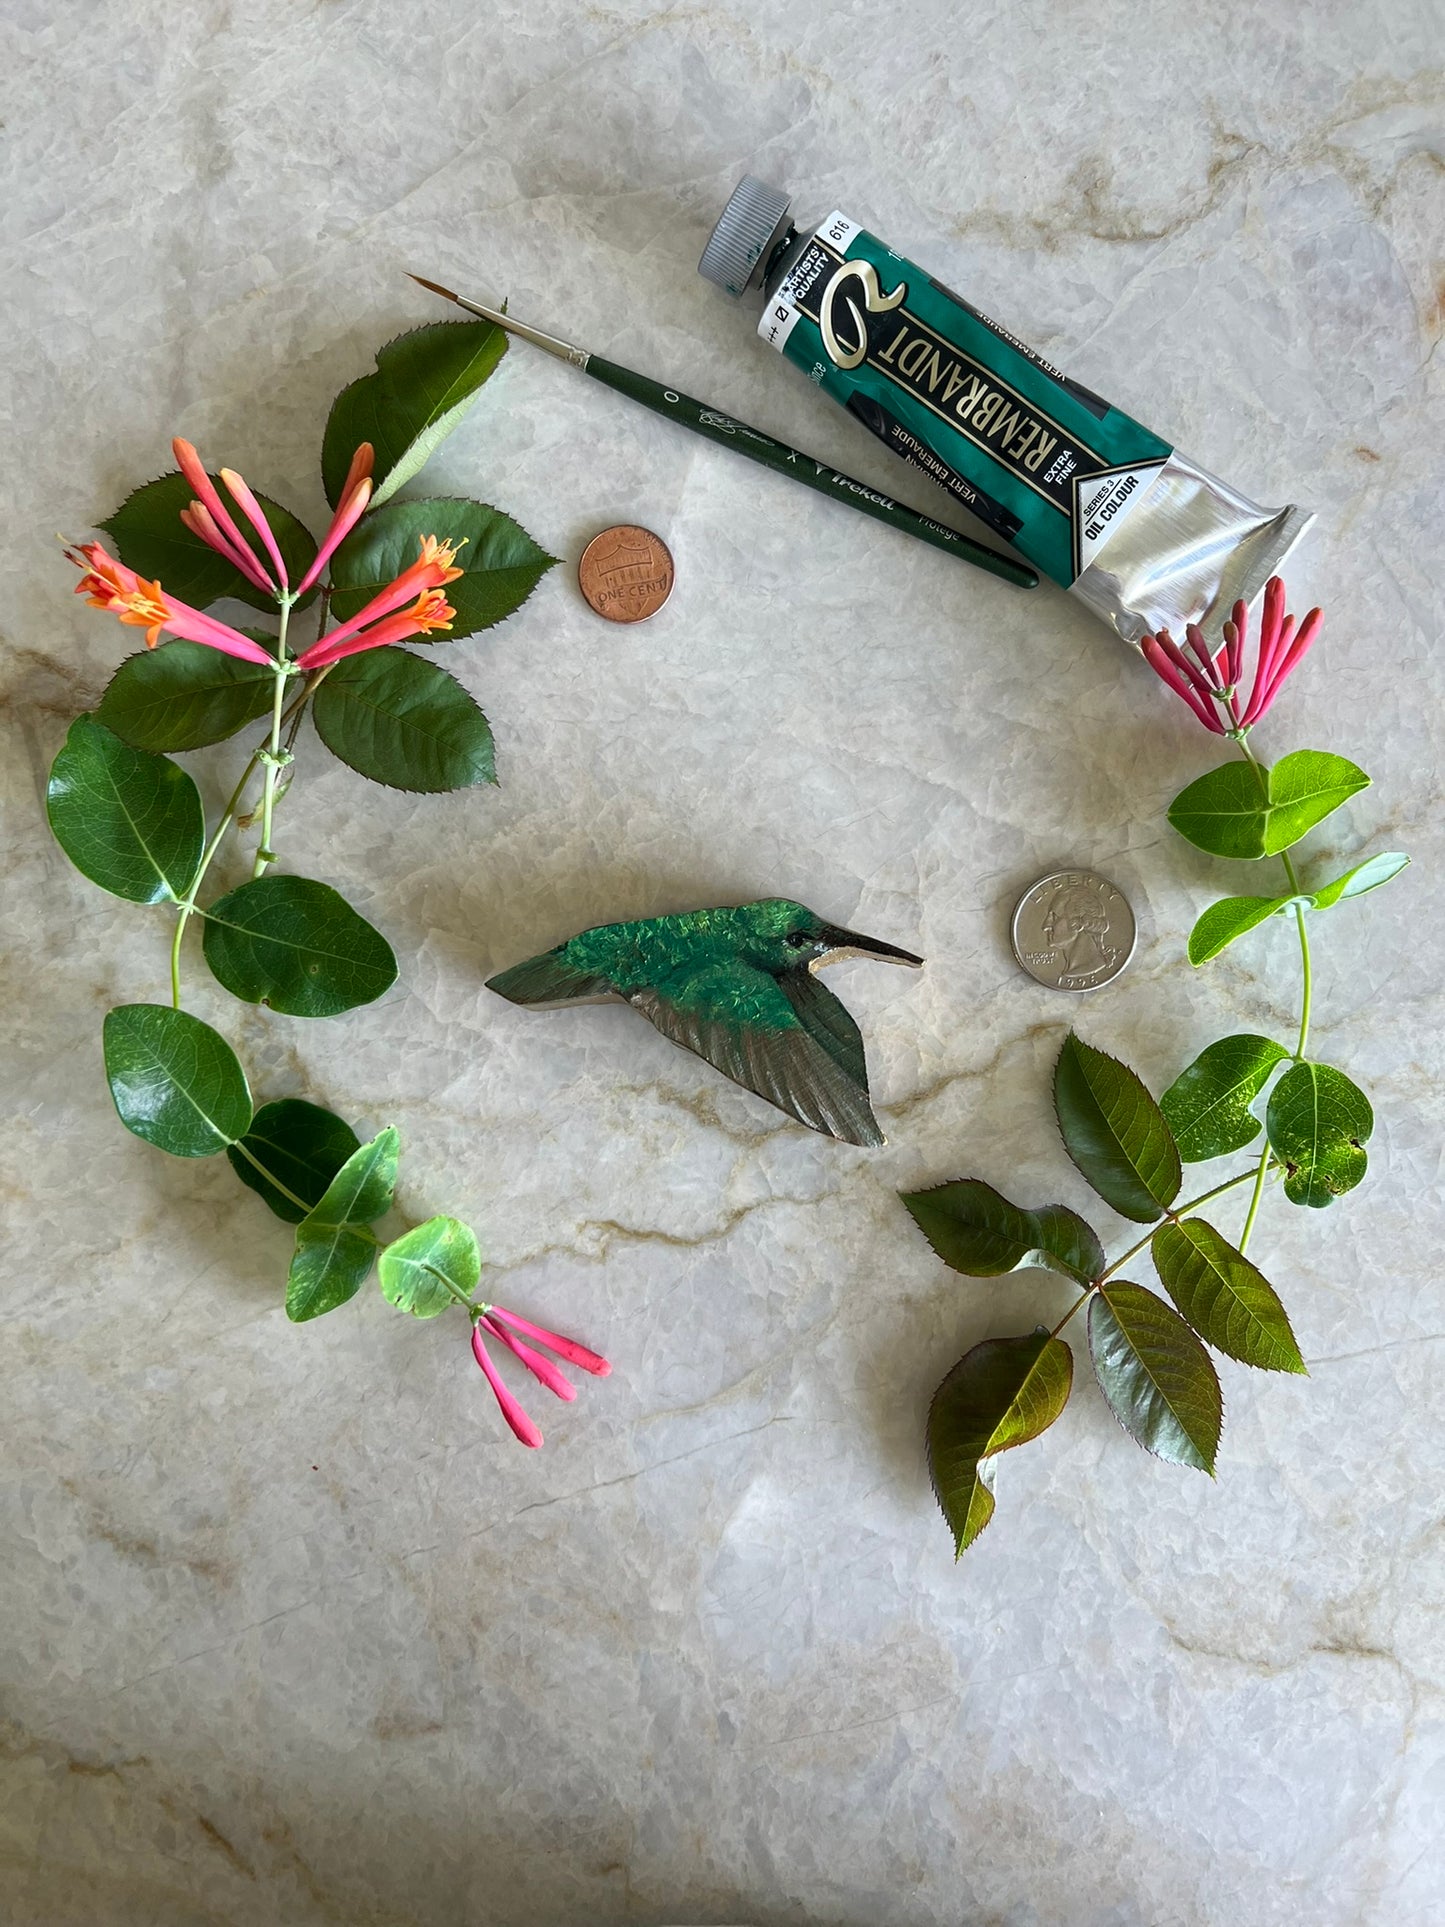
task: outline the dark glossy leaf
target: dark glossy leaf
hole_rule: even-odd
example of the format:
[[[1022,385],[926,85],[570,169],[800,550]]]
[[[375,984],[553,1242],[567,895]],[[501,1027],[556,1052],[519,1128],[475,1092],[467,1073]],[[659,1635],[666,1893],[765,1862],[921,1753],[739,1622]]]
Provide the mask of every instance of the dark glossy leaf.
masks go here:
[[[355,449],[368,440],[375,450],[373,507],[379,507],[416,474],[437,446],[458,425],[479,388],[497,366],[507,346],[504,332],[489,322],[476,321],[435,323],[396,337],[376,354],[376,372],[351,383],[335,400],[326,426],[321,463],[327,501],[335,508]]]
[[[352,1128],[332,1112],[301,1099],[287,1098],[262,1106],[240,1144],[231,1146],[226,1154],[241,1181],[257,1192],[276,1215],[288,1223],[298,1223],[308,1214],[270,1183],[257,1164],[313,1209],[319,1203],[332,1179],[360,1145]]]
[[[368,1227],[390,1209],[396,1178],[399,1136],[392,1126],[353,1153],[328,1186],[318,1205],[298,1225],[286,1296],[286,1314],[294,1322],[303,1322],[328,1312],[354,1297],[368,1276],[377,1255],[378,1241]]]
[[[1049,1268],[1082,1283],[1090,1283],[1104,1269],[1105,1253],[1093,1229],[1079,1215],[1058,1204],[1034,1211],[1015,1206],[983,1181],[971,1179],[947,1183],[920,1192],[899,1194],[940,1259],[966,1276],[991,1277],[1027,1268]]]
[[[1366,893],[1393,879],[1409,864],[1410,858],[1401,852],[1381,852],[1354,867],[1343,875],[1311,893],[1310,900],[1314,908],[1321,910],[1332,907],[1337,903]]]
[[[1290,896],[1278,897],[1236,896],[1220,900],[1204,911],[1194,925],[1188,941],[1189,962],[1197,966],[1211,960],[1236,940],[1269,918],[1288,908],[1293,901]]]
[[[456,566],[464,573],[446,587],[446,598],[456,612],[449,631],[439,633],[435,641],[453,640],[489,628],[521,608],[547,570],[557,563],[509,515],[483,504],[453,497],[394,503],[364,518],[332,558],[333,612],[342,621],[354,615],[384,587],[418,559],[420,539],[430,535],[457,545]]]
[[[1163,1094],[1159,1105],[1174,1134],[1181,1159],[1187,1163],[1205,1161],[1244,1147],[1257,1137],[1263,1125],[1250,1108],[1263,1090],[1276,1066],[1290,1054],[1272,1039],[1252,1034],[1240,1034],[1222,1038],[1206,1048]]]
[[[390,1244],[379,1256],[379,1279],[382,1292],[392,1304],[421,1318],[433,1317],[456,1301],[447,1283],[469,1298],[481,1278],[481,1257],[476,1237],[469,1227],[454,1218],[439,1216],[418,1225]]]
[[[309,879],[273,874],[245,883],[206,910],[203,946],[207,963],[220,983],[237,997],[293,1016],[325,1018],[373,1001],[388,989],[397,975],[396,959],[388,942],[331,887]]]
[[[1095,1371],[1107,1401],[1124,1428],[1146,1449],[1164,1460],[1213,1472],[1222,1423],[1222,1398],[1218,1380],[1205,1349],[1185,1321],[1156,1295],[1135,1284],[1117,1279],[1093,1294],[1088,1310],[1088,1337]]]
[[[1373,1111],[1364,1093],[1344,1074],[1323,1064],[1298,1063],[1285,1073],[1271,1094],[1265,1119],[1270,1146],[1286,1167],[1284,1189],[1287,1197],[1296,1204],[1320,1209],[1355,1187],[1365,1175],[1368,1159],[1364,1147],[1373,1130]]]
[[[194,498],[192,488],[181,473],[173,471],[135,490],[112,516],[98,525],[109,535],[121,561],[147,580],[157,580],[176,598],[201,609],[222,598],[234,598],[261,609],[276,610],[275,598],[252,585],[236,568],[181,523],[180,516]],[[316,555],[316,542],[302,522],[281,505],[255,491],[284,558],[291,583],[300,582]],[[272,566],[261,541],[232,502],[219,476],[211,477],[252,551],[268,570]],[[313,587],[296,607],[305,607],[317,593]]]
[[[1243,760],[1227,762],[1193,782],[1175,798],[1168,812],[1170,823],[1191,842],[1212,854],[1235,859],[1251,859],[1282,852],[1369,783],[1368,775],[1346,759],[1326,752],[1305,750],[1288,755],[1270,769],[1257,769]]]
[[[136,749],[160,752],[190,750],[223,741],[271,708],[275,676],[263,667],[185,640],[174,640],[124,660],[112,678],[95,713],[96,719]],[[260,636],[265,645],[274,647],[274,637]]]
[[[1206,1221],[1195,1218],[1160,1226],[1151,1240],[1151,1251],[1161,1281],[1185,1319],[1205,1342],[1234,1359],[1258,1368],[1304,1374],[1306,1370],[1285,1310],[1273,1289],[1253,1263]]]
[[[416,792],[447,791],[495,781],[492,735],[484,714],[466,690],[441,667],[398,648],[384,646],[340,661],[319,685],[312,702],[313,721],[325,745],[362,776],[398,789]]]
[[[1036,1437],[1057,1419],[1067,1402],[1072,1382],[1072,1355],[1067,1344],[1041,1331],[1016,1337],[988,1340],[972,1348],[945,1377],[933,1399],[927,1425],[928,1462],[935,1493],[955,1537],[956,1555],[961,1555],[990,1521],[995,1498],[984,1476],[984,1460]]]
[[[103,1045],[107,1079],[121,1121],[136,1135],[177,1157],[212,1156],[243,1136],[252,1121],[252,1105],[245,1075],[232,1049],[216,1031],[188,1013],[161,1005],[137,1004],[114,1007],[104,1019]]]
[[[50,771],[46,807],[52,831],[71,862],[91,881],[122,898],[145,904],[179,899],[186,893],[198,867],[204,842],[204,818],[199,793],[190,775],[165,758],[132,748],[91,716],[77,717]]]
[[[1176,1198],[1182,1177],[1179,1154],[1163,1114],[1137,1075],[1116,1059],[1085,1044],[1071,1031],[1060,1053],[1055,1074],[1055,1106],[1065,1146],[1087,1180],[1116,1211],[1138,1222],[1152,1221]]]

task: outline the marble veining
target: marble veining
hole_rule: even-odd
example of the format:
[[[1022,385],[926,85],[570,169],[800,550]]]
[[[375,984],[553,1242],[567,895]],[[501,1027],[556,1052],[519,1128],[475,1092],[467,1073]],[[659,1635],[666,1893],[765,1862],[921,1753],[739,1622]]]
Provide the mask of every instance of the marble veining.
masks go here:
[[[1445,109],[1440,3],[970,8],[516,6],[16,0],[0,23],[8,180],[0,231],[9,300],[3,633],[6,845],[3,1460],[0,1476],[0,1868],[16,1927],[690,1923],[692,1927],[1425,1927],[1441,1917],[1442,1638],[1439,912]],[[1046,1078],[1069,1018],[1157,1083],[1224,1030],[1289,1023],[1295,960],[1282,924],[1194,974],[1182,938],[1220,876],[1167,830],[1162,807],[1210,750],[1137,662],[1066,596],[1022,594],[737,462],[519,348],[427,473],[427,486],[499,501],[568,562],[609,521],[656,527],[678,559],[674,597],[650,624],[600,624],[560,568],[514,621],[448,653],[495,726],[499,791],[413,799],[372,790],[313,746],[282,824],[284,863],[340,886],[395,942],[402,979],[383,1005],[315,1026],[237,1006],[192,968],[192,1007],[228,1031],[264,1096],[298,1093],[403,1136],[402,1206],[475,1222],[498,1296],[607,1350],[616,1362],[523,1453],[501,1427],[457,1325],[412,1326],[374,1294],[303,1330],[281,1314],[287,1235],[221,1163],[170,1162],[117,1128],[100,1078],[99,1018],[111,1002],[164,995],[167,930],[76,879],[43,829],[43,776],[73,712],[95,701],[127,642],[73,597],[52,533],[83,534],[184,435],[312,517],[325,406],[389,335],[436,315],[403,268],[475,290],[906,495],[907,480],[693,272],[715,210],[744,168],[789,185],[804,212],[842,206],[1259,500],[1307,502],[1320,520],[1290,573],[1296,607],[1326,603],[1327,634],[1261,744],[1341,749],[1376,780],[1320,837],[1320,854],[1398,846],[1413,869],[1320,928],[1317,1040],[1369,1089],[1379,1117],[1368,1184],[1331,1214],[1270,1213],[1261,1241],[1312,1370],[1288,1381],[1229,1368],[1218,1483],[1145,1459],[1085,1382],[1051,1435],[1001,1467],[997,1521],[957,1569],[919,1457],[927,1397],[970,1342],[1059,1314],[1068,1293],[1041,1275],[967,1286],[935,1263],[896,1205],[896,1188],[972,1171],[1029,1203],[1088,1200],[1051,1138]],[[617,1009],[517,1012],[483,990],[485,977],[589,924],[773,894],[924,954],[922,974],[843,966],[830,979],[864,1027],[887,1149],[856,1151],[791,1126]],[[1007,952],[1007,914],[1028,881],[1072,863],[1098,867],[1131,896],[1141,940],[1127,975],[1078,1007],[1022,977]],[[227,759],[195,759],[218,802]]]

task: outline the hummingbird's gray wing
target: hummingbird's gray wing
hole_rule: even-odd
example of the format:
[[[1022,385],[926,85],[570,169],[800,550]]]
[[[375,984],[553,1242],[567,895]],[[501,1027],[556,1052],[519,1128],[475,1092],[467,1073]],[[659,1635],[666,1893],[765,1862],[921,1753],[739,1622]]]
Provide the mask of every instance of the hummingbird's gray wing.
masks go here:
[[[697,1054],[734,1081],[762,1097],[812,1129],[850,1143],[874,1147],[886,1141],[871,1108],[866,1089],[846,1069],[833,1048],[826,1047],[801,1020],[791,1000],[770,974],[731,963],[686,974],[674,973],[660,984],[627,990],[624,997],[672,1041]]]
[[[606,979],[570,964],[566,958],[567,945],[561,945],[499,974],[487,981],[487,988],[522,1006],[549,1007],[611,999],[618,995]]]
[[[805,966],[784,972],[777,980],[804,1027],[867,1096],[869,1088],[863,1040],[858,1025],[841,1001],[822,984],[810,968]]]

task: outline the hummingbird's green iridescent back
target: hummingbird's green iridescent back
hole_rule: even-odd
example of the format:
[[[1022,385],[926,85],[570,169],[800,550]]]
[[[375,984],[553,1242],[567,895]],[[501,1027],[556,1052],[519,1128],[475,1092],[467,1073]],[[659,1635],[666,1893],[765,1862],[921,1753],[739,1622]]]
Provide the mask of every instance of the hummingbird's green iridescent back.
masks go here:
[[[518,1004],[545,1007],[619,997],[640,1011],[664,1034],[814,1129],[861,1145],[884,1142],[871,1108],[861,1034],[843,1006],[811,973],[834,955],[851,951],[915,965],[922,960],[895,947],[828,923],[806,907],[785,898],[768,900],[596,927],[490,980],[489,987]]]

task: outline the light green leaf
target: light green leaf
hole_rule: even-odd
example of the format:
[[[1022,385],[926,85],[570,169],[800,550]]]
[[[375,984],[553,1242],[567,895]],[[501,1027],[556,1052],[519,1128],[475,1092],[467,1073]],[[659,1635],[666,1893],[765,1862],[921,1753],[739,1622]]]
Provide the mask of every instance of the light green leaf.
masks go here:
[[[1085,1044],[1071,1031],[1065,1040],[1055,1069],[1055,1107],[1066,1149],[1091,1186],[1120,1214],[1142,1223],[1156,1219],[1177,1195],[1182,1177],[1179,1154],[1163,1114],[1137,1075],[1116,1059]]]
[[[1383,852],[1372,857],[1312,893],[1310,899],[1312,906],[1320,910],[1332,907],[1339,902],[1365,894],[1391,880],[1409,865],[1410,858],[1403,853]]]
[[[968,1276],[989,1277],[1029,1268],[1052,1269],[1080,1283],[1090,1283],[1104,1268],[1106,1254],[1089,1224],[1065,1206],[1054,1205],[1032,1210],[1017,1207],[981,1180],[970,1178],[899,1196],[939,1257],[952,1268]]]
[[[1176,1306],[1200,1337],[1226,1355],[1260,1369],[1306,1373],[1286,1312],[1275,1292],[1254,1264],[1211,1225],[1197,1217],[1160,1226],[1151,1240],[1151,1251],[1160,1279]]]
[[[191,750],[223,741],[271,708],[275,676],[262,666],[189,641],[174,640],[125,659],[112,678],[95,713],[96,720],[136,749],[158,752]],[[275,637],[259,637],[268,647],[274,647]]]
[[[1175,1137],[1181,1159],[1187,1163],[1205,1161],[1241,1148],[1256,1139],[1263,1125],[1250,1108],[1267,1083],[1275,1067],[1289,1056],[1286,1050],[1271,1039],[1253,1034],[1238,1034],[1215,1041],[1164,1092],[1159,1105]]]
[[[1173,800],[1168,813],[1170,823],[1194,845],[1212,854],[1235,859],[1253,859],[1282,852],[1369,783],[1369,777],[1349,760],[1326,752],[1308,750],[1291,753],[1270,769],[1240,760],[1227,762],[1193,782]]]
[[[135,490],[112,516],[98,525],[109,535],[121,561],[147,580],[157,580],[176,598],[201,609],[222,598],[234,598],[261,609],[275,611],[276,598],[252,585],[241,572],[181,523],[180,516],[194,498],[191,486],[179,472],[173,471]],[[290,583],[299,583],[315,557],[317,544],[303,523],[284,507],[255,491],[286,564]],[[261,541],[240,511],[235,509],[219,476],[211,477],[248,545],[268,572],[272,566]],[[317,593],[314,586],[296,606],[305,607]]]
[[[1144,1448],[1164,1460],[1213,1472],[1222,1424],[1222,1397],[1216,1373],[1203,1346],[1181,1317],[1153,1293],[1129,1281],[1115,1280],[1096,1291],[1089,1304],[1088,1335],[1095,1372],[1104,1395],[1119,1422]]]
[[[52,831],[71,862],[91,881],[122,898],[145,904],[178,899],[186,893],[199,863],[204,839],[204,820],[199,792],[189,775],[166,758],[134,749],[89,715],[76,718],[50,772],[46,807]]]
[[[286,1296],[286,1314],[294,1322],[303,1322],[331,1311],[354,1296],[368,1277],[380,1243],[368,1227],[390,1208],[396,1180],[399,1139],[396,1129],[390,1126],[353,1153],[332,1180],[318,1204],[298,1225]]]
[[[291,1224],[299,1223],[307,1214],[274,1186],[245,1154],[248,1150],[265,1170],[314,1209],[331,1181],[360,1145],[352,1128],[332,1112],[301,1099],[287,1098],[262,1106],[240,1144],[227,1149],[227,1157],[242,1182],[258,1193],[276,1216]]]
[[[243,1136],[252,1121],[252,1105],[245,1075],[232,1049],[216,1031],[188,1013],[161,1005],[137,1004],[114,1007],[104,1018],[103,1046],[107,1080],[121,1121],[136,1135],[177,1157],[212,1156]]]
[[[206,961],[221,984],[243,1001],[264,1004],[283,1014],[312,1018],[335,1015],[376,999],[390,987],[397,974],[396,958],[385,938],[326,884],[298,877],[272,874],[244,884],[207,909],[203,945]]]
[[[1272,916],[1289,907],[1294,899],[1288,896],[1282,897],[1237,896],[1219,900],[1203,912],[1194,925],[1188,941],[1188,954],[1191,964],[1198,966],[1213,959],[1238,938]]]
[[[1373,1131],[1373,1111],[1364,1093],[1344,1074],[1326,1065],[1298,1062],[1280,1079],[1270,1097],[1265,1124],[1271,1147],[1287,1168],[1283,1187],[1289,1200],[1298,1205],[1321,1209],[1356,1186],[1365,1175],[1368,1159],[1364,1146]]]
[[[1274,855],[1287,849],[1359,791],[1369,786],[1370,778],[1362,769],[1343,757],[1326,752],[1305,750],[1286,755],[1269,772],[1270,811],[1265,834],[1265,854]]]
[[[365,517],[332,557],[333,612],[341,621],[351,617],[418,558],[421,539],[431,535],[458,546],[455,565],[464,572],[444,590],[456,613],[449,631],[439,633],[434,641],[454,640],[494,626],[522,606],[545,573],[558,561],[541,548],[509,515],[478,502],[453,498],[395,502]]]
[[[930,1407],[927,1429],[928,1462],[934,1491],[955,1538],[956,1555],[962,1555],[988,1523],[994,1511],[994,1496],[984,1473],[984,1460],[1038,1436],[1059,1417],[1068,1399],[1072,1381],[1072,1354],[1066,1344],[1041,1330],[1028,1335],[984,1341],[967,1352],[942,1381]]]
[[[435,1316],[455,1301],[453,1290],[469,1298],[481,1278],[481,1259],[477,1239],[469,1227],[454,1218],[437,1216],[411,1229],[383,1250],[379,1260],[379,1278],[382,1292],[391,1303],[421,1319]]]
[[[370,441],[375,451],[373,508],[378,508],[417,473],[441,441],[458,425],[478,390],[500,362],[506,346],[505,332],[486,321],[435,323],[399,336],[377,352],[376,372],[351,383],[335,400],[326,426],[322,458],[323,481],[328,502],[335,508],[354,452],[361,443]]]
[[[495,781],[492,734],[484,714],[466,690],[442,668],[396,647],[381,647],[340,661],[319,685],[312,702],[313,719],[321,739],[334,754],[360,774],[376,782],[411,792],[448,791]]]

